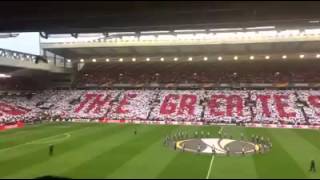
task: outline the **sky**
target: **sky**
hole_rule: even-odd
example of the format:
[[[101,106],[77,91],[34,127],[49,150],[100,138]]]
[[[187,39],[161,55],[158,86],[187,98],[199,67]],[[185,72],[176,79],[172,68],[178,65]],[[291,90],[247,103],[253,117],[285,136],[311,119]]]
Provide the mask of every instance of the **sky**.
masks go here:
[[[0,48],[27,53],[38,55],[40,55],[40,41],[39,43],[40,36],[38,32],[29,32],[27,33],[19,33],[19,36],[12,38],[0,38]]]

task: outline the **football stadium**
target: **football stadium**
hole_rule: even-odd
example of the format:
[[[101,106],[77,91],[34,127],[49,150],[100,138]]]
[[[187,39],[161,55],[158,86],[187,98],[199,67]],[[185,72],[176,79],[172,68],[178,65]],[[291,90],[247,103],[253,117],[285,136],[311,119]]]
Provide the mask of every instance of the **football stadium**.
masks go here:
[[[295,2],[202,1],[170,2],[125,1],[121,2],[8,2],[3,2],[0,21],[0,179],[26,178],[30,179],[51,178],[76,179],[142,178],[163,179],[213,179],[226,178],[239,179],[282,178],[320,178],[319,167],[320,161],[320,3],[307,1]]]

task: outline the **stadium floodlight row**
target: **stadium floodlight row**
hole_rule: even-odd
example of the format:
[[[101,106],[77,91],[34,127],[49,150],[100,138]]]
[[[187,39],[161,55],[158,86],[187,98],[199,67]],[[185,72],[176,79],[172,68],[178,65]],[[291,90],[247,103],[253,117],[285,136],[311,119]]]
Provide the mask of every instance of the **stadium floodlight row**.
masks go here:
[[[291,59],[319,59],[320,57],[320,53],[309,53],[291,54],[290,52],[290,55],[284,54],[279,54],[259,55],[261,54],[255,55],[229,55],[221,56],[217,55],[213,56],[193,56],[179,57],[175,56],[171,57],[131,57],[117,57],[95,58],[89,59],[81,58],[77,61],[82,63],[87,62],[106,62],[117,61],[119,62],[130,61],[134,62],[139,61],[147,61],[145,62],[154,61],[162,61],[160,62],[169,61],[190,61],[188,62],[203,60],[203,61],[214,60],[220,61],[225,60],[235,60],[233,61],[242,60],[269,60],[273,59],[275,60],[284,59],[282,60]],[[72,60],[68,59],[68,62],[71,62]]]

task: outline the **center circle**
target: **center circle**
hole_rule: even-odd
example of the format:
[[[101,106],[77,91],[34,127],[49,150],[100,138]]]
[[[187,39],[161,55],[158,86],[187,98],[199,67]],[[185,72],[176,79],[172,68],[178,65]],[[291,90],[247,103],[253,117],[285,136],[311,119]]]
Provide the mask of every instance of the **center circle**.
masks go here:
[[[182,151],[189,152],[208,154],[225,155],[244,155],[260,153],[265,153],[269,151],[270,147],[266,144],[256,144],[248,141],[240,140],[229,139],[211,138],[195,138],[193,139],[189,139],[176,141],[174,146],[176,146],[175,148]]]

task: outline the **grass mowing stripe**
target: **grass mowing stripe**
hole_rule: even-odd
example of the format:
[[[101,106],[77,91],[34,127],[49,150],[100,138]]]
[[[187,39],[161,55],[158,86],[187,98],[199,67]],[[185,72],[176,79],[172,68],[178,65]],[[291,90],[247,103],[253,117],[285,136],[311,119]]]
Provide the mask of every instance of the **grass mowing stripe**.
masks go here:
[[[25,146],[31,144],[36,141],[40,141],[46,139],[54,137],[61,136],[62,134],[69,133],[69,134],[74,131],[82,130],[84,129],[79,129],[78,127],[74,129],[70,131],[70,130],[68,131],[64,130],[60,130],[63,132],[57,132],[60,134],[56,134],[51,136],[44,137],[39,139],[37,139],[23,143],[24,144],[20,144],[13,146],[1,149],[0,148],[0,152],[1,152],[13,149],[18,147]],[[86,128],[88,128],[87,126]]]
[[[56,145],[55,155],[52,158],[48,158],[47,145],[33,145],[36,146],[45,147],[45,151],[40,152],[46,157],[47,157],[46,161],[40,161],[33,163],[29,166],[26,166],[18,171],[14,173],[9,174],[6,178],[13,177],[17,178],[24,177],[33,178],[37,176],[41,175],[41,173],[49,173],[53,172],[56,168],[65,170],[66,169],[65,165],[68,157],[69,159],[70,154],[74,154],[77,149],[84,148],[92,143],[94,143],[93,139],[98,140],[104,138],[104,135],[109,133],[111,134],[117,131],[121,132],[121,129],[118,129],[116,125],[109,125],[105,126],[103,125],[92,128],[88,128],[84,130],[87,130],[79,134],[72,134],[71,139],[66,142],[59,143],[59,145]],[[54,166],[53,163],[58,163],[59,165]],[[47,167],[52,167],[50,169]],[[1,176],[1,171],[0,174]]]
[[[47,128],[50,127],[50,129],[53,129],[53,127],[57,126],[57,127],[61,125],[61,123],[57,123],[51,122],[49,123],[44,123],[32,125],[25,125],[25,127],[21,128],[9,129],[5,131],[1,131],[0,133],[0,137],[6,136],[9,137],[13,136],[14,137],[21,134],[31,132],[33,133],[38,131],[42,131],[43,128]],[[73,123],[69,123],[65,122],[64,125],[65,126],[69,126],[74,128],[79,126],[90,126],[94,124],[87,124]]]
[[[27,125],[23,128],[7,129],[9,130],[1,131],[0,134],[1,139],[4,136],[9,136],[13,135],[11,136],[19,135],[19,134],[27,132],[40,130],[46,126],[48,125],[46,124],[42,124],[35,126],[31,125]]]
[[[66,132],[70,131],[84,127],[90,127],[93,125],[83,126],[85,125],[79,126],[80,125],[75,125],[68,129],[56,129],[51,127],[55,124],[46,124],[46,125],[41,128],[42,129],[37,128],[36,131],[32,131],[28,132],[23,129],[20,130],[27,134],[23,135],[19,135],[14,137],[6,136],[1,138],[0,143],[0,148],[8,148],[9,147],[18,145],[23,144],[28,141],[36,140],[36,139],[48,137],[53,136],[57,134]]]
[[[138,154],[155,141],[162,137],[161,132],[164,132],[162,128],[158,126],[145,126],[141,126],[144,130],[139,129],[137,135],[130,134],[127,140],[122,142],[110,149],[105,151],[99,155],[92,159],[75,168],[71,171],[67,172],[67,174],[70,174],[69,177],[81,178],[85,177],[98,178],[103,178],[107,176],[124,164],[126,162],[133,158],[137,154]],[[83,172],[94,169],[96,171],[88,172],[84,175],[78,172]]]
[[[114,143],[118,144],[117,141],[113,141],[120,135],[129,134],[129,129],[132,135],[132,131],[130,130],[130,126],[117,125],[113,124],[100,125],[101,131],[100,129],[98,132],[97,129],[92,129],[91,133],[86,136],[78,137],[73,141],[75,142],[64,143],[58,148],[62,151],[57,153],[53,158],[46,162],[37,165],[15,174],[11,176],[17,178],[24,177],[28,177],[33,178],[41,175],[45,175],[49,174],[54,175],[60,175],[67,171],[68,171],[91,159],[104,151],[105,145],[107,140],[110,139]],[[49,169],[46,167],[52,167]]]
[[[164,170],[160,172],[157,178],[163,179],[167,179],[176,178],[191,179],[189,178],[196,179],[202,178],[205,176],[203,175],[207,173],[208,162],[210,161],[211,156],[201,154],[174,152],[177,154],[167,166]]]
[[[0,156],[0,164],[4,161],[16,160],[14,159],[24,158],[30,154],[39,150],[40,150],[39,145],[34,145],[28,144],[30,141],[26,142],[25,142],[22,144],[5,149],[2,150],[4,151],[0,151],[1,152],[7,154],[4,156]],[[63,133],[68,131],[66,130],[60,131],[60,130],[55,133]],[[75,128],[78,128],[73,131],[77,131],[82,129],[84,128],[77,127]],[[44,136],[39,137],[39,135],[37,135],[31,139],[40,138]],[[43,133],[44,133],[48,130],[46,129],[45,128]],[[54,133],[48,133],[51,135]],[[70,132],[70,129],[69,130]]]
[[[2,177],[12,173],[16,173],[16,172],[26,168],[28,168],[32,165],[42,162],[47,161],[49,157],[48,158],[47,149],[48,149],[47,145],[45,146],[36,146],[38,147],[31,149],[34,151],[27,151],[27,153],[26,153],[22,150],[19,155],[10,158],[9,159],[7,155],[5,158],[7,159],[3,160],[3,158],[0,162],[0,167],[2,167],[0,173],[0,177]],[[34,145],[29,145],[25,147],[33,146]],[[80,130],[82,129],[78,129],[76,130]],[[10,154],[10,152],[7,153]]]
[[[277,137],[292,158],[300,167],[304,172],[307,177],[312,178],[319,178],[320,176],[316,174],[309,172],[310,161],[313,159],[317,162],[319,162],[320,160],[319,156],[320,152],[319,149],[307,140],[302,137],[301,134],[304,134],[304,131],[303,131],[291,129],[288,130],[279,132],[273,136]]]
[[[16,153],[15,156],[11,156],[11,151],[7,151],[7,156],[3,157],[0,162],[0,167],[2,167],[2,169],[0,172],[0,177],[3,177],[13,173],[15,173],[26,168],[28,168],[36,164],[47,161],[49,160],[48,153],[48,146],[46,145],[37,145],[27,144],[25,149],[28,149],[28,147],[33,147],[31,151],[26,150],[26,151],[19,149],[21,148],[15,149],[14,149]],[[87,128],[82,128],[80,129],[76,129],[72,132],[74,133],[78,131],[84,130]]]
[[[307,130],[242,128],[225,126],[225,132],[235,138],[244,131],[247,137],[251,137],[251,134],[263,135],[265,137],[270,137],[273,144],[273,150],[266,154],[243,157],[214,157],[214,161],[211,156],[177,152],[162,146],[162,139],[171,131],[175,131],[177,127],[191,132],[196,130],[217,134],[218,128],[210,126],[171,126],[127,125],[95,124],[90,128],[74,132],[68,140],[57,143],[54,157],[48,159],[48,144],[35,144],[12,149],[4,152],[0,159],[0,178],[33,178],[46,175],[68,176],[74,178],[102,178],[106,176],[111,178],[203,178],[207,173],[209,161],[212,165],[209,178],[316,178],[320,178],[317,173],[312,174],[308,172],[311,156],[316,156],[320,153],[319,135],[318,131]],[[29,138],[39,139],[49,136],[58,135],[52,138],[46,138],[42,141],[52,140],[56,138],[65,131],[88,126],[89,124],[64,124],[51,124],[28,130],[20,129],[1,136],[9,138],[14,136],[13,144],[22,144],[33,140]],[[133,128],[138,128],[138,136],[133,135]],[[0,140],[0,147],[4,145]],[[317,163],[320,159],[316,157]]]
[[[167,166],[167,167],[160,172],[157,177],[158,178],[164,179],[171,178],[184,178],[188,179],[193,178],[199,179],[197,178],[203,178],[204,174],[206,174],[208,169],[208,162],[210,162],[211,158],[211,156],[199,154],[189,153],[188,152],[182,153],[178,151],[174,151],[172,152],[177,154],[176,155]],[[191,126],[186,128],[190,129],[189,130],[194,132],[196,131],[200,132],[203,131],[207,131],[217,135],[213,135],[218,137],[218,131],[220,127],[204,126],[203,127],[199,126]]]
[[[69,133],[65,133],[63,134],[59,134],[59,135],[46,138],[38,140],[33,141],[26,144],[50,144],[59,142],[64,141],[70,138],[71,136],[71,134]]]
[[[48,127],[44,127],[43,129],[39,131],[35,131],[34,133],[26,132],[23,133],[14,137],[1,137],[4,138],[0,140],[0,152],[2,148],[3,149],[12,147],[24,144],[29,141],[32,141],[37,139],[42,138],[53,136],[54,136],[57,134],[63,133],[67,131],[67,130],[62,130],[62,129],[59,131],[52,129]],[[70,130],[70,129],[68,130],[69,132]]]
[[[257,172],[259,178],[304,178],[306,177],[302,169],[296,163],[288,153],[287,149],[284,148],[284,144],[280,141],[279,142],[279,137],[276,137],[273,135],[279,132],[277,130],[283,131],[287,131],[287,129],[273,129],[251,128],[246,128],[247,134],[253,134],[270,138],[273,146],[270,152],[261,155],[259,154],[253,156],[254,161]],[[286,140],[287,136],[282,136],[283,140]]]
[[[167,166],[176,155],[177,153],[173,151],[163,144],[163,139],[157,141],[147,148],[141,153],[137,155],[133,158],[124,164],[107,177],[110,178],[140,178],[144,179],[145,178],[156,178],[159,173]],[[166,129],[165,127],[166,135],[173,134],[178,131],[182,131],[186,132],[188,130],[183,126],[171,128],[168,127]],[[142,172],[144,173],[137,174],[137,172]],[[161,158],[158,157],[161,155]]]
[[[319,130],[313,130],[297,129],[292,130],[305,140],[307,141],[314,146],[320,150],[320,143],[319,138],[320,140],[320,135]]]
[[[294,130],[292,130],[296,133],[302,138],[306,141],[308,142],[308,144],[312,145],[320,151],[320,141],[319,143],[320,134],[318,130],[309,130],[299,129],[301,130],[296,129]],[[308,160],[311,161],[311,158],[315,158],[316,163],[317,165],[320,161],[318,157],[318,153],[313,155],[315,156],[314,157],[306,158],[307,163],[306,161],[304,164],[308,164]],[[319,178],[319,176],[318,174],[310,173],[308,172],[309,177],[314,178]]]
[[[232,156],[228,157],[222,156],[216,156],[214,162],[214,173],[210,175],[209,179],[210,178],[226,178],[235,179],[233,178],[239,179],[254,178],[258,178],[253,158],[253,156],[249,155],[245,156]],[[225,130],[224,130],[228,135],[232,135],[234,140],[235,139],[241,139],[241,133],[243,133],[245,140],[246,138],[251,136],[251,134],[247,134],[245,130],[245,128],[233,126],[225,126]]]

